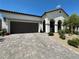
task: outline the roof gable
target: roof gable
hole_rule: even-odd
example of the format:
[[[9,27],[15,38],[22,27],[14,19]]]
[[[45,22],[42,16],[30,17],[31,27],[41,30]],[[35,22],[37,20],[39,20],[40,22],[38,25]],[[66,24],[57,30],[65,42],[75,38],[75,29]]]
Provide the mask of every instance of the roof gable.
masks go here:
[[[69,16],[62,8],[58,8],[60,9],[57,9],[45,12],[42,16],[43,16],[48,13],[54,12],[60,10],[61,10],[68,16]]]

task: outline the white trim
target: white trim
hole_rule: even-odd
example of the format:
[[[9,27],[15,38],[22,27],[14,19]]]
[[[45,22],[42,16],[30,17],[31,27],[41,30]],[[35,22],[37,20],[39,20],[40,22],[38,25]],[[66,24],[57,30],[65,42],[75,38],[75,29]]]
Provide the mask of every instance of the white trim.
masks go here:
[[[10,21],[22,22],[34,23],[39,23],[41,21],[35,21],[29,20],[25,20],[13,19],[7,19]]]

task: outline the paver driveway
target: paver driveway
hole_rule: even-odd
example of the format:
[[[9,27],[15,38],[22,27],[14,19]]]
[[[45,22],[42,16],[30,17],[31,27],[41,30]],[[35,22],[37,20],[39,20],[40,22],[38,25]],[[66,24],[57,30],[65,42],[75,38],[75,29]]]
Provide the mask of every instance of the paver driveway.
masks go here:
[[[3,41],[0,42],[0,59],[79,59],[79,55],[75,53],[74,52],[69,50],[61,45],[52,40],[51,41],[51,37],[50,39],[47,34],[37,33],[30,33],[28,34],[15,34],[8,36],[5,37]]]

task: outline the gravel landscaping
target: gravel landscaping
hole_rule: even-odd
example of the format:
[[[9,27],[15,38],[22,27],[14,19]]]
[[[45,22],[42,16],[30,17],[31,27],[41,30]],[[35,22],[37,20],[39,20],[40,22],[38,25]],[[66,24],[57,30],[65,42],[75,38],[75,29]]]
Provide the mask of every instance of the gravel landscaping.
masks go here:
[[[48,34],[38,33],[31,33],[27,34],[11,34],[13,35],[6,36],[2,39],[0,41],[0,59],[79,59],[79,55],[72,51],[66,48],[60,44],[54,41],[55,39],[54,40],[47,35]]]

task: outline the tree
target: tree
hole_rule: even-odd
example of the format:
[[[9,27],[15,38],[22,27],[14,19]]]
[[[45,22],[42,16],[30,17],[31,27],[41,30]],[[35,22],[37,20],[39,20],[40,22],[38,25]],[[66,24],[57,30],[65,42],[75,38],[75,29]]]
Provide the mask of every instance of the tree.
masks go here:
[[[77,21],[76,28],[77,26],[77,30],[78,32],[79,22],[79,17],[78,15]]]
[[[69,27],[69,28],[71,32],[72,35],[73,33],[75,30],[75,29],[79,24],[79,16],[76,15],[78,14],[72,14],[72,15],[68,17],[68,18],[64,20],[64,25]]]

